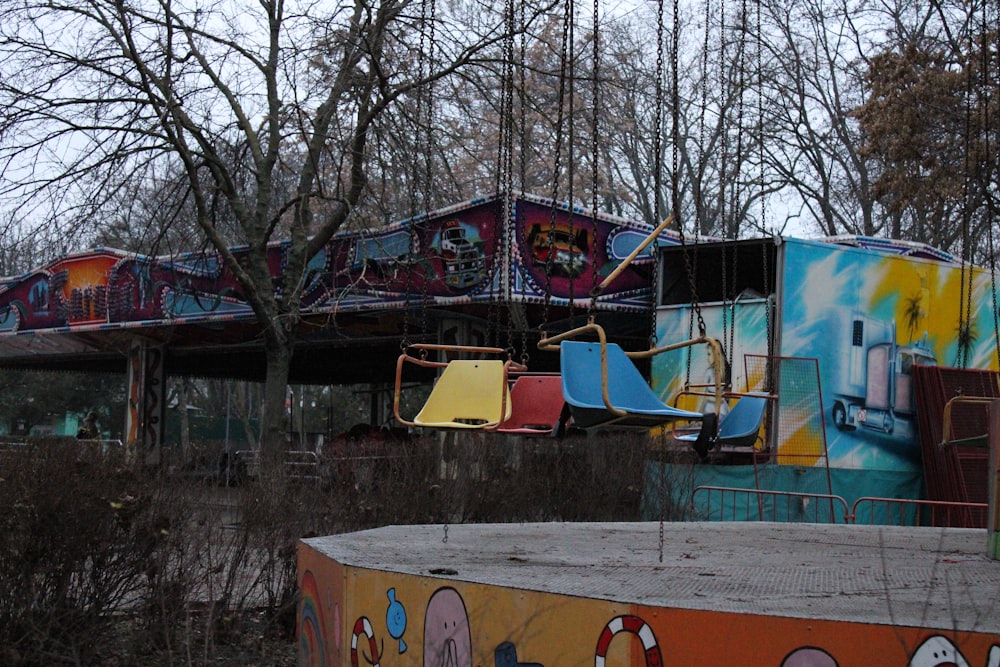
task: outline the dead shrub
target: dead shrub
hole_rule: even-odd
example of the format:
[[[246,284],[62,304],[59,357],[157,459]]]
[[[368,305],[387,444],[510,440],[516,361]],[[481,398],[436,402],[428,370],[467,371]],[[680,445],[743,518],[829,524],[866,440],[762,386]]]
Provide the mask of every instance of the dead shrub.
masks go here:
[[[437,435],[365,445],[342,456],[321,458],[320,478],[262,474],[231,487],[210,476],[131,470],[104,454],[82,451],[76,442],[41,442],[2,459],[0,485],[0,591],[0,664],[21,667],[37,665],[264,665],[295,664],[294,628],[296,607],[296,544],[301,537],[346,532],[393,524],[542,521],[638,521],[648,440],[641,435],[618,434],[603,437],[512,439],[491,436],[444,439]]]
[[[72,440],[38,441],[31,446],[4,455],[0,483],[0,536],[0,644],[6,648],[2,660],[6,665],[65,664],[98,664],[118,648],[104,644],[119,611],[132,605],[143,596],[143,573],[161,538],[149,523],[150,496],[142,480],[114,460],[95,455]]]

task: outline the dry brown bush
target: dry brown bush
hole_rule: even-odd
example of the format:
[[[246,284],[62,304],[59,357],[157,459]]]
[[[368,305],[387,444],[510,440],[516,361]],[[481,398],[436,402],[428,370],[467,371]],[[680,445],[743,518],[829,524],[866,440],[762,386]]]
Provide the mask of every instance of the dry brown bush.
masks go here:
[[[321,459],[318,477],[245,478],[240,486],[223,485],[216,476],[200,474],[168,475],[158,471],[137,472],[115,457],[86,451],[75,441],[46,441],[2,455],[0,465],[0,595],[0,664],[21,667],[37,665],[291,665],[295,663],[296,544],[301,537],[351,531],[392,524],[533,521],[638,520],[647,439],[619,434],[609,437],[510,440],[498,437],[460,438],[445,444],[439,437],[384,442],[346,457]]]

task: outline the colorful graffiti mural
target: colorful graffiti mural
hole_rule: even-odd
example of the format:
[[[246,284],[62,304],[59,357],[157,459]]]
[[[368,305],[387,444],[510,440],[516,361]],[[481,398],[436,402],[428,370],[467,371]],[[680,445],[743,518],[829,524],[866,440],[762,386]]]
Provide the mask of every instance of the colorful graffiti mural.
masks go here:
[[[533,667],[569,665],[604,667],[747,664],[780,667],[831,667],[866,664],[906,667],[1000,667],[1000,636],[988,632],[938,631],[873,623],[665,608],[456,581],[440,582],[434,578],[343,566],[325,558],[308,546],[300,545],[299,559],[301,596],[298,628],[300,664],[304,666],[455,667]],[[387,594],[390,600],[405,601],[407,610],[405,623],[390,612],[384,625],[369,619],[382,618]],[[407,639],[413,651],[388,650],[410,627],[423,625],[423,632]]]
[[[304,314],[394,308],[423,303],[440,306],[505,299],[539,304],[551,294],[551,303],[587,302],[594,282],[611,272],[649,234],[649,226],[609,216],[594,216],[533,197],[520,197],[513,205],[513,220],[505,220],[500,196],[474,200],[372,231],[340,233],[311,261],[302,294]],[[62,258],[27,274],[0,280],[0,336],[43,331],[71,331],[228,321],[254,318],[241,289],[216,252],[193,253],[169,257],[148,257],[104,248]],[[629,311],[649,308],[652,256],[646,253],[635,260],[599,299],[595,307]],[[277,243],[269,247],[269,262],[276,291],[282,289],[281,274],[287,243]],[[677,237],[664,232],[660,244],[677,244]],[[233,248],[237,262],[248,252],[246,248]]]
[[[949,257],[926,248],[885,243],[849,244],[787,239],[778,247],[776,303],[770,312],[767,300],[756,295],[738,302],[702,304],[699,309],[709,335],[723,340],[732,363],[732,387],[739,391],[749,387],[745,363],[746,355],[773,355],[817,360],[823,404],[817,390],[811,412],[823,411],[830,467],[917,473],[920,466],[911,371],[914,365],[957,365],[964,359],[968,368],[997,369],[997,359],[991,276],[987,270],[947,261]],[[680,392],[688,377],[701,378],[709,367],[703,355],[684,353],[658,356],[653,365],[653,386],[667,402]],[[662,342],[689,338],[694,315],[690,304],[660,308],[656,332]],[[782,454],[786,435],[778,434],[777,453]],[[782,403],[782,410],[795,410],[799,407]],[[767,345],[770,327],[773,345]]]

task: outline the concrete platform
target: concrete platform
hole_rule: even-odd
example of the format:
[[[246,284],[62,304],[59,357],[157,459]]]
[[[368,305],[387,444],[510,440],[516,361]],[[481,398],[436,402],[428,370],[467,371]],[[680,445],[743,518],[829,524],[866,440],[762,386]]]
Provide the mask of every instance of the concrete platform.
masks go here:
[[[304,589],[299,624],[302,664],[372,664],[512,667],[524,661],[538,665],[622,664],[742,664],[818,666],[862,664],[1000,666],[1000,563],[986,557],[987,531],[866,526],[716,522],[710,523],[665,523],[661,553],[658,523],[453,525],[443,526],[399,526],[302,541],[298,572]],[[443,635],[430,619],[447,618],[464,630]],[[442,613],[434,601],[443,590],[453,599]],[[400,640],[410,652],[389,647]],[[619,633],[634,637],[611,642]]]

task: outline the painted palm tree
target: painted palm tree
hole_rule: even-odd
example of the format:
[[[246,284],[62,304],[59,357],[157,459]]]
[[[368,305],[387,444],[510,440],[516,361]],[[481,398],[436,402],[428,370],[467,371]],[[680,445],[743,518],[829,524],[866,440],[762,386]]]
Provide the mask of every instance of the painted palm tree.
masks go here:
[[[966,368],[971,359],[974,346],[978,339],[978,333],[973,322],[969,321],[965,321],[960,323],[956,330],[957,336],[956,366],[962,368]]]
[[[916,333],[919,329],[920,321],[923,316],[923,312],[922,307],[923,303],[922,293],[918,291],[905,299],[904,314],[909,339],[909,343],[913,343]]]

